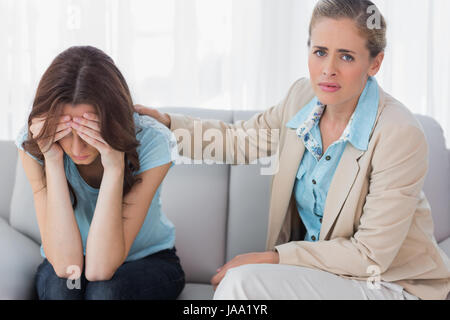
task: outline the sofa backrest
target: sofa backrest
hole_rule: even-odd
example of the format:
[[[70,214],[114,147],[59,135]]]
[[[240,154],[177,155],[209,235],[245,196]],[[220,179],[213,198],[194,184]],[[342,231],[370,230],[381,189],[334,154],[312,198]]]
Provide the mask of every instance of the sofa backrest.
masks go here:
[[[17,150],[15,144],[11,141],[0,141],[0,151],[1,155],[0,160],[0,177],[1,181],[0,186],[0,217],[8,221],[10,213],[10,206],[13,190],[15,179],[16,166],[17,160]]]
[[[188,282],[208,283],[218,267],[222,266],[225,262],[226,241],[227,237],[226,231],[228,206],[229,179],[230,165],[181,164],[171,168],[163,183],[161,197],[163,211],[174,224],[176,228],[176,248]],[[189,109],[189,115],[206,119],[219,119],[229,124],[233,121],[231,112],[225,111],[198,109]],[[174,108],[167,108],[165,112],[180,113],[186,109]]]
[[[189,282],[209,283],[210,278],[215,274],[215,270],[237,254],[255,251],[263,251],[265,247],[271,176],[261,175],[261,165],[240,166],[196,164],[190,165],[183,164],[172,168],[164,181],[162,188],[162,202],[163,210],[176,227],[176,247]],[[5,218],[9,218],[10,224],[19,231],[40,243],[40,237],[37,225],[31,189],[27,180],[20,162],[15,171],[18,160],[16,147],[12,141],[0,142],[0,149],[3,155],[0,159],[0,174],[2,178],[0,201],[0,215]],[[430,166],[424,189],[432,207],[436,238],[438,242],[450,236],[450,151],[446,149],[442,130],[436,121],[428,117],[417,116],[424,128],[430,147]],[[183,108],[165,108],[165,112],[183,113],[203,118],[220,119],[228,123],[249,118],[256,112],[252,111],[239,112]]]
[[[10,225],[39,244],[41,243],[41,239],[34,207],[34,200],[31,186],[27,178],[20,159],[18,156],[15,174],[15,181],[10,206],[10,214],[9,221]]]
[[[253,252],[264,251],[265,247],[269,209],[270,199],[270,188],[273,175],[266,175],[266,171],[262,170],[269,168],[271,163],[269,158],[258,159],[257,164],[232,166],[230,168],[229,201],[227,232],[226,262],[239,254]],[[233,122],[250,119],[256,112],[254,111],[233,111]]]
[[[442,128],[437,121],[430,117],[421,115],[416,115],[416,117],[422,125],[429,147],[429,168],[424,186],[424,192],[431,206],[434,225],[434,233],[438,243],[450,237],[450,150],[446,149],[446,142],[444,137]]]

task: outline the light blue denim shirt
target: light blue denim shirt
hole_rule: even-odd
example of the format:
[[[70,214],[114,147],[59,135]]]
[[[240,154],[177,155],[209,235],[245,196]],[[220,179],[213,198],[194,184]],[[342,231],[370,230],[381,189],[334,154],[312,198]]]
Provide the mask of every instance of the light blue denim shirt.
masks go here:
[[[140,167],[138,171],[133,173],[135,176],[150,169],[172,162],[176,160],[179,155],[175,137],[171,131],[163,125],[152,118],[134,113],[133,117],[136,127],[136,137],[140,144],[137,149]],[[157,189],[147,213],[143,224],[132,245],[125,261],[133,261],[162,250],[172,248],[175,244],[175,227],[162,211],[162,206],[160,197],[161,189],[161,184]],[[64,153],[64,164],[66,176],[77,196],[78,203],[74,213],[81,234],[84,254],[86,253],[86,244],[91,222],[93,218],[100,189],[95,188],[86,183],[80,174],[75,164],[68,155]],[[17,147],[23,150],[22,143],[28,137],[26,124],[17,136],[16,143]],[[26,152],[33,158],[43,166],[43,162]],[[45,253],[41,244],[41,256],[45,258]]]
[[[306,229],[305,241],[318,241],[321,227],[323,214],[329,187],[341,157],[348,142],[361,151],[367,151],[370,136],[377,115],[379,100],[378,84],[375,78],[370,77],[363,92],[360,97],[358,104],[341,137],[328,147],[324,155],[323,153],[322,140],[319,125],[320,119],[326,107],[316,97],[296,114],[287,124],[288,128],[295,129],[299,137],[305,145],[305,151],[297,173],[294,189],[297,209]]]

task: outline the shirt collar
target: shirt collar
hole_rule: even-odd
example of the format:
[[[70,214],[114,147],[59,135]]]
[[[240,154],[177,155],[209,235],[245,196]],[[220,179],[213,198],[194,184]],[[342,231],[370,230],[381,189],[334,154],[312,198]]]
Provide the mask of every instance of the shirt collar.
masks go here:
[[[374,125],[378,109],[379,99],[379,91],[378,84],[375,78],[369,77],[365,87],[359,99],[358,104],[345,129],[340,139],[344,141],[350,141],[355,148],[363,151],[367,151],[370,135]],[[318,123],[325,107],[315,96],[311,101],[296,114],[286,125],[289,128],[297,130],[297,134],[302,138]]]

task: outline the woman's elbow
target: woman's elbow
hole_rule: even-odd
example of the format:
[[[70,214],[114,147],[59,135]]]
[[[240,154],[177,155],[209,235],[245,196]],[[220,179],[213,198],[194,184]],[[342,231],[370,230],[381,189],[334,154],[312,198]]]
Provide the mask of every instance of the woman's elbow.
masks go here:
[[[54,271],[57,276],[57,277],[65,279],[77,279],[81,277],[82,272],[83,268],[83,264],[81,263],[74,264],[60,263],[51,263]]]
[[[108,281],[112,279],[114,275],[116,270],[114,270],[110,268],[105,268],[94,267],[90,268],[86,268],[85,272],[85,276],[86,278],[89,282],[100,281]]]

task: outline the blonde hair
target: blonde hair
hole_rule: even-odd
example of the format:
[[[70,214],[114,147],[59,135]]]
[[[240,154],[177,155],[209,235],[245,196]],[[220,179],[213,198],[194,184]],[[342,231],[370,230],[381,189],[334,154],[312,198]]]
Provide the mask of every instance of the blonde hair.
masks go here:
[[[308,48],[311,44],[311,32],[315,25],[320,19],[325,18],[337,19],[348,18],[353,20],[361,36],[367,39],[367,43],[366,46],[370,53],[371,58],[375,58],[379,53],[384,51],[387,45],[386,36],[386,31],[387,27],[385,19],[373,2],[368,0],[319,0],[314,9],[310,24],[309,31]]]

